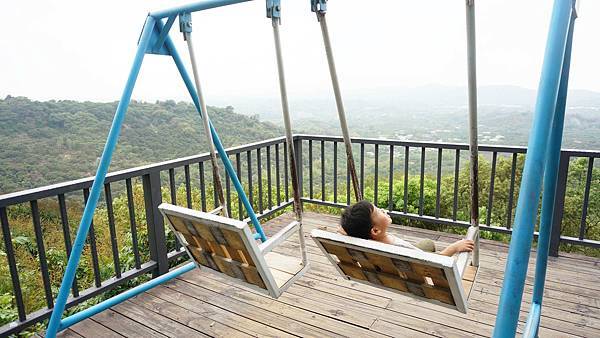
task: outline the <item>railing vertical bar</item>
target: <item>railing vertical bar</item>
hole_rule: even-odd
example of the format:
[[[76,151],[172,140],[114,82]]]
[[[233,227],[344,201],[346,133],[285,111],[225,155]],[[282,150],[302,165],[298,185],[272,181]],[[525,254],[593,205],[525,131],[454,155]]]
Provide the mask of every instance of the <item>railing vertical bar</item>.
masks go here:
[[[134,253],[135,267],[136,269],[140,269],[141,265],[139,250],[137,231],[137,226],[136,222],[134,201],[133,194],[133,190],[131,178],[126,178],[127,201],[130,221],[130,225],[132,240],[132,248]]]
[[[559,161],[559,165],[557,183],[554,204],[553,208],[554,210],[552,218],[552,229],[549,250],[549,256],[558,257],[560,246],[560,241],[564,211],[565,198],[567,186],[568,175],[570,160],[570,154],[565,151],[561,151]]]
[[[436,204],[435,217],[438,218],[440,217],[440,207],[441,191],[441,187],[442,165],[442,153],[443,149],[442,148],[438,148],[437,169],[436,195]]]
[[[497,158],[497,152],[494,151],[492,157],[491,173],[490,178],[490,183],[487,212],[486,223],[487,226],[490,226],[491,222],[491,218],[493,206],[494,194],[495,176],[496,172]]]
[[[90,221],[89,236],[89,241],[91,254],[92,262],[94,273],[95,286],[100,287],[102,282],[100,270],[99,265],[99,261],[96,243],[95,229],[93,219]],[[84,205],[86,205],[88,201],[90,192],[88,188],[83,189]]]
[[[325,168],[325,142],[321,140],[321,191],[321,200],[324,201],[326,200],[325,189],[325,179],[326,175]]]
[[[206,190],[205,173],[204,162],[199,162],[198,166],[199,174],[200,185],[201,203],[201,210],[205,212],[207,210],[206,207]]]
[[[254,204],[254,200],[253,181],[252,158],[251,152],[249,149],[246,153],[247,169],[248,184],[249,194],[248,196],[251,204]]]
[[[185,185],[186,191],[186,197],[187,207],[188,209],[192,209],[192,194],[191,187],[190,170],[189,165],[185,165],[184,168]]]
[[[266,150],[266,154],[267,176],[267,181],[268,189],[267,193],[268,197],[268,209],[270,209],[273,207],[272,198],[272,170],[271,165],[272,167],[271,158],[271,147],[267,145]]]
[[[333,197],[334,203],[337,203],[338,197],[338,173],[337,169],[338,165],[338,146],[337,142],[333,142]]]
[[[388,194],[388,210],[393,211],[394,207],[393,192],[394,168],[394,146],[390,144],[389,151],[389,165]]]
[[[309,156],[308,154],[309,160],[309,198],[312,199],[314,198],[313,187],[313,147],[312,140],[308,140],[308,146]]]
[[[108,219],[110,236],[111,245],[113,257],[113,261],[115,273],[117,278],[121,278],[121,272],[118,247],[117,238],[113,208],[113,203],[110,183],[106,183],[104,186]]]
[[[276,189],[277,199],[276,197],[277,202],[277,206],[281,206],[281,200],[280,171],[280,153],[279,155],[280,150],[279,143],[275,144],[275,156],[276,168],[275,166],[276,172]]]
[[[453,221],[457,221],[458,199],[458,187],[459,181],[460,159],[460,149],[456,149],[455,158],[455,164],[454,181],[453,202]]]
[[[2,228],[5,250],[9,266],[14,295],[17,306],[18,316],[20,321],[24,321],[26,318],[26,314],[22,294],[15,256],[10,230],[6,207],[0,207],[0,221]]]
[[[409,146],[405,146],[404,163],[404,193],[403,208],[403,212],[406,213],[408,212],[408,185],[409,163],[409,157],[410,151]]]
[[[232,218],[233,218],[233,211],[231,201],[232,203],[231,192],[231,179],[228,172],[226,170],[225,172],[225,176],[226,194],[226,201],[227,207],[229,211]]]
[[[242,175],[241,164],[241,155],[239,152],[235,154],[236,162],[236,173],[243,187]],[[237,200],[238,206],[238,219],[243,221],[244,217],[244,211],[242,202],[240,194],[238,192],[237,196],[238,196]]]
[[[349,205],[351,204],[351,198],[350,193],[351,187],[350,189],[351,183],[351,166],[350,168],[351,163],[349,162],[347,156],[346,158],[346,204]]]
[[[424,182],[425,160],[425,151],[426,151],[425,147],[421,147],[421,162],[420,181],[420,185],[419,206],[419,215],[421,216],[423,215],[424,203]]]
[[[69,225],[68,216],[66,205],[65,194],[59,194],[58,197],[60,214],[63,233],[63,237],[65,242],[65,246],[67,254],[67,259],[70,257],[72,249],[72,245]],[[72,293],[74,297],[78,297],[79,293],[77,280],[77,276],[75,275],[72,286]]]
[[[49,272],[47,260],[46,255],[46,251],[43,239],[42,227],[41,226],[39,209],[37,200],[31,200],[30,203],[31,209],[32,219],[36,240],[38,255],[39,263],[40,261],[41,274],[44,287],[46,302],[48,308],[53,308],[53,297],[52,292]]]
[[[171,204],[176,205],[177,205],[177,193],[176,188],[175,177],[174,168],[170,168],[168,172],[169,174],[169,184],[170,190]]]
[[[261,148],[257,148],[256,150],[257,154],[257,158],[258,190],[258,203],[259,213],[261,213],[262,214],[264,210],[263,205],[263,186],[262,171],[263,173],[262,167],[262,163]]]
[[[360,143],[360,182],[361,196],[364,196],[364,190],[365,164],[365,145],[364,143]]]
[[[586,181],[584,196],[582,211],[580,226],[579,233],[579,239],[582,240],[585,238],[586,230],[586,222],[589,204],[589,197],[593,171],[594,161],[594,157],[589,157],[588,161],[588,165]]]
[[[375,160],[374,167],[374,202],[373,202],[376,206],[378,203],[378,193],[379,173],[379,144],[375,144],[374,149],[374,162]]]
[[[510,229],[512,224],[512,213],[514,196],[514,192],[516,175],[517,153],[513,153],[512,159],[511,172],[511,176],[509,192],[509,194],[508,199],[506,229]]]
[[[284,145],[283,149],[284,155],[284,168],[285,196],[285,200],[289,202],[289,169],[290,169],[288,165],[288,150],[287,141],[286,141],[282,144]]]

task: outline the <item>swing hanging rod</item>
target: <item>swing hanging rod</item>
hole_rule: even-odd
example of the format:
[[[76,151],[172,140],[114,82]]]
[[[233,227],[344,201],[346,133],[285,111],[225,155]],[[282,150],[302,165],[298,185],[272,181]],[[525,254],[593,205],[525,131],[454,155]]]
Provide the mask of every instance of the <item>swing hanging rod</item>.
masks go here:
[[[281,42],[279,31],[279,27],[281,23],[281,4],[280,0],[266,0],[267,17],[272,19],[273,34],[274,38],[276,56],[280,91],[283,118],[285,127],[286,141],[290,166],[290,174],[292,183],[293,199],[293,203],[296,220],[299,222],[300,232],[303,232],[302,215],[302,203],[300,193],[295,150],[293,144],[293,138],[289,108],[283,61]],[[308,262],[304,236],[299,236],[300,247],[302,248],[302,258],[304,265]]]
[[[193,75],[202,113],[203,114],[202,119],[204,131],[209,149],[212,168],[213,180],[214,188],[217,193],[219,203],[223,208],[223,212],[226,217],[231,217],[230,211],[225,199],[215,146],[210,131],[210,119],[205,99],[204,98],[200,81],[192,39],[192,28],[191,13],[184,13],[179,15],[180,31],[182,32],[184,39],[187,43],[190,59],[192,65]]]
[[[334,93],[339,120],[345,146],[347,161],[347,167],[350,174],[356,201],[361,201],[363,198],[356,171],[356,167],[352,150],[352,146],[347,123],[345,110],[343,102],[332,49],[325,15],[327,7],[327,0],[311,0],[311,10],[316,13],[320,25],[326,53],[331,80]]]

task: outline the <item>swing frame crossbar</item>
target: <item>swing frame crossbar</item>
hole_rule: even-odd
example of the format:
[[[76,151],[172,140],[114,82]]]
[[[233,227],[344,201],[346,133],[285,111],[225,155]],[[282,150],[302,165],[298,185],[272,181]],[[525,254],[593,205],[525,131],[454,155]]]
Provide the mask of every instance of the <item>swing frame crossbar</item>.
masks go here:
[[[203,1],[149,13],[144,24],[138,43],[137,50],[121,98],[117,107],[93,183],[72,248],[61,284],[48,325],[46,333],[47,337],[54,338],[58,332],[111,307],[146,291],[156,286],[173,279],[195,268],[194,263],[189,263],[170,271],[147,282],[68,317],[62,318],[76,271],[99,198],[118,140],[119,135],[144,58],[145,54],[158,54],[171,56],[199,114],[203,115],[195,85],[186,68],[169,34],[175,20],[180,14],[190,13],[251,1],[253,0],[207,0]],[[238,178],[225,149],[214,126],[210,123],[210,133],[217,152],[238,194],[248,213],[250,220],[256,231],[254,238],[265,242],[267,238]]]

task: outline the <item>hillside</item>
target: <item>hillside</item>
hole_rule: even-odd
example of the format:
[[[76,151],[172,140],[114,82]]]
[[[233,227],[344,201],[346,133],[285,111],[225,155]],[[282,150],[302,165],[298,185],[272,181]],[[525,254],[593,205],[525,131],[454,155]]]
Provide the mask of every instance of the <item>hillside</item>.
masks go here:
[[[0,194],[93,175],[117,106],[117,102],[105,103],[67,101],[32,101],[27,98],[8,96],[0,102],[0,143],[2,147],[0,154]],[[133,101],[130,105],[111,167],[111,171],[195,154],[207,151],[201,121],[193,106],[188,103],[170,101],[151,103]],[[232,146],[283,135],[283,130],[278,126],[261,121],[256,117],[237,115],[231,107],[222,108],[208,107],[211,118],[225,146]]]

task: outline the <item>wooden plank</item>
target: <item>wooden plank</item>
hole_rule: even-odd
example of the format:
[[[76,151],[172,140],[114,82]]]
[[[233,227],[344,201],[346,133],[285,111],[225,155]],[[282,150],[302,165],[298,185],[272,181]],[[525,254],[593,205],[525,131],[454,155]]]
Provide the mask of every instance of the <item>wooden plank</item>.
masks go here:
[[[132,320],[110,309],[97,314],[92,317],[93,320],[127,337],[166,337],[166,336],[142,324]]]
[[[120,337],[119,333],[125,336],[193,336],[203,332],[212,336],[251,336],[262,335],[282,337],[293,335],[320,337],[350,336],[371,337],[394,336],[402,337],[447,336],[490,336],[494,323],[506,259],[506,244],[494,242],[482,244],[480,270],[474,284],[471,272],[465,272],[464,283],[472,287],[469,312],[465,314],[383,290],[343,279],[313,242],[306,242],[312,268],[277,301],[248,287],[240,286],[224,277],[193,271],[175,280],[128,301],[91,319],[78,323],[65,332],[73,337]],[[598,259],[587,259],[580,263],[576,255],[550,259],[540,331],[540,337],[600,337],[600,272]],[[434,239],[440,248],[461,236],[434,232],[423,229],[406,228],[399,231],[410,242],[426,237]],[[304,228],[306,232],[315,228],[336,229],[338,216],[309,213],[304,214]],[[522,332],[530,304],[535,258],[529,261],[529,271],[518,326],[518,333]],[[293,214],[285,214],[264,225],[267,234],[274,233],[294,220]],[[299,248],[298,239],[279,244],[274,253],[280,256],[298,256]],[[293,265],[285,260],[275,260],[276,264],[269,265],[276,270],[291,273]],[[220,230],[229,247],[227,251],[231,255],[234,248],[225,229]],[[366,257],[371,264],[382,270],[385,263]],[[386,275],[379,271],[375,276],[382,284]]]
[[[116,332],[106,327],[91,319],[87,319],[73,325],[70,329],[85,337],[100,337],[113,338],[124,337],[117,332]]]
[[[494,320],[493,316],[489,316],[492,317],[490,321],[489,319],[489,323],[492,325],[494,324]],[[313,272],[311,272],[307,274],[306,277],[310,278],[313,274]],[[314,272],[315,267],[319,266],[317,264],[313,264],[313,269],[312,269]],[[343,292],[338,292],[338,294],[342,295],[346,293],[347,292],[341,291]],[[311,256],[311,261],[315,262],[314,261],[314,256]],[[300,284],[302,280],[301,279],[298,283]],[[334,271],[332,270],[331,270],[332,272]],[[331,275],[331,273],[328,274]]]
[[[70,329],[67,329],[62,331],[57,334],[57,337],[64,338],[82,338],[85,336],[82,336],[76,332]]]
[[[583,313],[595,312],[595,309],[600,302],[596,299],[578,296],[579,295],[563,294],[559,291],[549,289],[545,289],[545,295],[546,293],[544,304],[547,305],[553,304],[559,308],[565,305],[556,305],[561,302],[570,302],[573,297],[577,299],[572,303],[571,311]],[[313,272],[316,268],[315,263],[323,263],[328,265],[330,263],[324,257],[319,255],[320,250],[315,247],[308,245],[307,249],[311,256],[311,261],[313,264],[312,268]],[[525,290],[526,294],[523,301],[527,302],[530,297],[532,290],[531,286],[526,285]],[[494,280],[492,286],[498,287],[502,285],[502,280]],[[486,278],[479,278],[479,284],[484,285],[482,284],[490,283],[484,279]],[[279,249],[280,250],[288,250],[288,242]],[[595,308],[589,308],[581,307],[582,303],[593,307]],[[336,273],[334,269],[332,273]],[[297,248],[293,247],[294,251]],[[486,269],[483,266],[482,269]]]
[[[140,307],[144,307],[161,315],[172,319],[185,325],[192,329],[188,335],[182,335],[190,337],[196,335],[205,334],[215,336],[223,336],[244,337],[249,335],[249,332],[240,331],[234,327],[224,324],[206,316],[202,315],[212,310],[201,306],[195,307],[193,311],[183,305],[182,300],[175,303],[159,298],[152,294],[148,293],[131,299],[133,303]]]
[[[394,321],[393,323],[390,321],[380,319],[375,322],[371,328],[374,332],[380,332],[386,334],[391,334],[395,337],[469,337],[470,335],[464,331],[454,329],[422,319],[413,317],[403,318],[403,321]]]
[[[181,323],[166,316],[161,315],[159,311],[153,311],[153,310],[130,301],[126,301],[113,307],[111,309],[129,318],[169,337],[182,337],[187,336],[210,337],[207,335],[202,333],[202,330],[195,330]],[[151,296],[143,295],[139,298],[145,299]]]
[[[159,287],[150,291],[157,296],[170,301],[176,302],[187,309],[204,313],[208,316],[219,315],[224,316],[229,313],[228,321],[228,325],[234,325],[241,330],[262,329],[262,327],[256,327],[257,323],[264,323],[264,325],[273,325],[286,332],[279,334],[281,335],[287,332],[302,332],[309,336],[322,337],[320,336],[333,337],[340,335],[331,331],[327,331],[320,327],[302,323],[302,315],[285,316],[286,311],[271,311],[267,309],[274,302],[268,297],[241,290],[233,289],[229,292],[221,291],[229,287],[225,285],[219,285],[209,280],[201,286],[181,280],[175,280],[166,286]],[[212,291],[213,287],[220,291]],[[203,309],[211,309],[209,312]]]
[[[427,338],[432,336],[443,337],[435,335],[429,329],[425,329],[430,332],[419,331],[419,324],[423,326],[428,325],[427,321],[421,320],[421,321],[426,323],[418,323],[419,321],[417,318],[415,321],[417,323],[411,322],[405,322],[396,324],[381,320],[378,319],[371,327],[371,330],[385,334],[391,335],[395,337]]]
[[[205,317],[212,321],[211,331],[217,323],[219,323],[218,332],[212,332],[211,335],[222,336],[226,336],[230,334],[245,336],[249,335],[254,336],[262,331],[262,335],[275,337],[280,336],[290,336],[284,331],[280,330],[276,327],[270,326],[274,323],[265,323],[251,320],[243,316],[238,315],[232,310],[219,307],[209,303],[209,298],[204,295],[192,292],[188,292],[190,287],[187,283],[180,281],[176,281],[165,287],[161,287],[156,290],[152,290],[152,295],[165,301],[176,304],[184,308],[192,316]],[[223,297],[217,295],[213,297]],[[204,328],[204,323],[200,325]]]
[[[240,301],[303,323],[326,330],[331,333],[324,336],[338,335],[352,337],[356,336],[365,337],[382,337],[383,335],[368,330],[363,327],[357,326],[352,324],[343,317],[339,320],[335,315],[340,315],[335,310],[333,316],[321,314],[320,312],[311,311],[309,306],[300,299],[300,302],[296,304],[282,301],[281,299],[275,300],[257,293],[250,289],[244,288],[234,288],[224,280],[214,279],[208,277],[217,277],[205,275],[203,276],[186,274],[181,278],[194,284],[199,287],[208,289],[219,294],[223,293],[236,300]],[[310,302],[310,305],[314,306],[314,302]]]
[[[307,274],[307,276],[311,276],[311,274]],[[307,223],[306,220],[305,223]],[[311,259],[312,261],[312,256]],[[313,266],[314,266],[314,265],[313,264]]]

